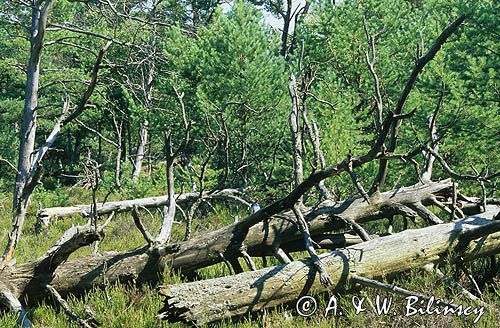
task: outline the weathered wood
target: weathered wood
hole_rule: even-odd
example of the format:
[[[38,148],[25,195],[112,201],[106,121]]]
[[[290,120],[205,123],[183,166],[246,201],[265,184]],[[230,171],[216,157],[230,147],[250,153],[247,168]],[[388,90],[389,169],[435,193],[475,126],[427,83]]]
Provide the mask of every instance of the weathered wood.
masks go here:
[[[136,156],[133,168],[132,181],[137,182],[142,169],[142,165],[144,156],[146,151],[146,146],[148,142],[148,126],[149,124],[147,120],[144,120],[140,125],[138,143],[136,152]],[[151,75],[148,75],[148,85],[150,85],[149,80]]]
[[[366,222],[391,216],[395,214],[400,214],[401,206],[408,206],[414,204],[431,205],[433,197],[442,197],[450,194],[452,185],[449,180],[421,185],[421,184],[392,191],[378,194],[371,200],[371,204],[367,204],[363,198],[356,198],[337,203],[327,200],[321,203],[315,210],[306,212],[305,218],[308,222],[309,230],[312,236],[318,235],[345,227],[348,219],[361,224]],[[228,258],[240,256],[240,246],[232,242],[242,233],[239,225],[241,221],[218,230],[210,232],[182,243],[168,246],[179,248],[176,252],[169,255],[170,266],[188,271],[195,270],[221,261],[220,254]],[[277,246],[301,239],[302,236],[295,222],[295,217],[292,211],[288,211],[257,224],[248,229],[243,244],[251,256],[257,256],[274,255]]]
[[[168,204],[169,200],[168,195],[163,195],[161,196],[151,197],[128,200],[109,202],[104,204],[100,203],[97,203],[97,215],[102,215],[109,214],[113,212],[122,212],[131,211],[136,206],[139,208],[158,208]],[[37,220],[38,224],[48,225],[53,219],[71,217],[79,215],[86,216],[91,212],[91,204],[87,205],[77,205],[66,207],[55,207],[40,209],[37,213]],[[229,196],[241,195],[243,190],[237,189],[224,189],[219,191],[203,193],[202,197],[209,198],[218,198]],[[200,193],[193,192],[191,193],[184,193],[175,196],[176,202],[178,204],[194,201],[200,197]]]
[[[289,122],[290,130],[292,138],[293,150],[293,168],[295,188],[301,183],[302,183],[304,178],[302,158],[302,133],[300,125],[299,104],[299,99],[297,95],[297,88],[296,79],[293,73],[290,75],[289,92],[292,102],[292,107],[291,111],[289,115]]]
[[[11,312],[18,315],[18,324],[25,328],[32,328],[33,326],[28,318],[27,313],[24,309],[17,297],[15,297],[12,293],[7,290],[0,284],[0,301],[8,307]]]
[[[26,82],[22,124],[21,125],[18,163],[16,171],[16,175],[13,199],[12,224],[12,229],[8,237],[8,242],[1,259],[0,264],[0,269],[7,265],[12,259],[20,238],[31,196],[32,191],[37,183],[40,176],[39,166],[40,162],[36,160],[43,151],[40,149],[35,152],[37,124],[37,112],[39,88],[41,56],[48,18],[50,12],[54,1],[50,0],[44,3],[40,2],[33,3],[31,11],[30,42],[30,52],[26,70]],[[35,159],[33,160],[33,154],[35,154]]]
[[[166,266],[174,270],[191,271],[224,261],[223,257],[229,260],[241,256],[241,248],[233,249],[231,241],[238,232],[238,222],[224,228],[195,237],[187,241],[168,245],[159,250],[146,245],[133,250],[122,252],[115,251],[83,257],[65,262],[58,266],[53,274],[45,270],[38,270],[39,261],[34,261],[5,268],[0,277],[0,284],[5,283],[15,296],[31,304],[48,296],[44,286],[50,283],[63,297],[69,294],[80,294],[97,287],[116,282],[156,283],[160,280]],[[368,204],[362,198],[352,199],[336,204],[331,201],[325,201],[316,209],[305,215],[313,239],[318,236],[320,242],[323,233],[345,226],[345,217],[361,223],[382,218],[395,214],[396,204],[408,205],[417,202],[429,205],[432,198],[449,195],[452,185],[448,180],[424,185],[418,185],[380,194]],[[244,243],[248,254],[254,257],[267,255],[274,256],[280,247],[286,251],[288,246],[293,252],[293,245],[299,241],[303,242],[302,234],[298,231],[292,211],[274,217],[249,229]],[[349,238],[339,236],[337,243],[343,239],[348,242]]]
[[[159,283],[166,266],[188,272],[220,262],[225,258],[233,260],[241,255],[241,247],[235,248],[231,241],[239,234],[237,222],[229,226],[210,233],[195,237],[188,241],[169,245],[158,250],[147,245],[133,250],[122,252],[106,252],[102,254],[83,257],[65,262],[58,266],[53,273],[39,268],[40,262],[35,261],[4,268],[0,277],[0,283],[18,299],[29,304],[46,299],[48,295],[44,286],[50,284],[61,296],[82,294],[97,287],[101,287],[114,282],[131,283]],[[316,209],[305,216],[313,238],[326,232],[345,226],[345,218],[349,217],[358,222],[365,222],[405,212],[406,205],[415,203],[432,204],[432,199],[449,196],[451,184],[448,180],[434,183],[414,186],[380,194],[368,204],[362,199],[351,199],[337,204],[327,200]],[[277,250],[303,238],[296,226],[291,212],[286,212],[269,219],[250,228],[244,241],[245,251],[251,256],[274,255]]]
[[[433,197],[443,194],[449,194],[452,186],[451,182],[446,180],[424,185],[417,185],[379,194],[376,199],[372,200],[372,204],[368,204],[362,199],[351,199],[338,203],[328,200],[324,201],[316,210],[307,213],[305,217],[309,224],[309,228],[313,236],[344,227],[343,218],[361,223],[385,217],[396,207],[422,203],[426,205],[431,204]],[[206,234],[200,238],[194,238],[181,244],[173,262],[174,267],[185,267],[188,271],[216,263],[221,261],[219,253],[233,252],[227,249],[233,237],[234,232],[237,227],[237,223]],[[294,214],[290,211],[254,226],[249,231],[244,244],[249,248],[248,253],[252,256],[273,255],[275,251],[275,243],[284,244],[301,238],[296,226]],[[118,202],[110,202],[103,205],[99,203],[97,213],[101,215],[115,211],[126,211],[133,208],[134,204],[146,207],[162,206],[160,204],[168,203],[168,196],[162,196]],[[187,202],[197,197],[198,193],[187,193],[176,197],[177,203]],[[233,189],[226,189],[211,194],[211,198],[229,194],[234,195],[240,191]],[[90,210],[90,204],[77,208],[78,212],[83,209]]]
[[[91,72],[91,78],[87,88],[75,108],[71,108],[70,100],[65,100],[63,106],[61,114],[53,126],[51,132],[37,150],[34,150],[37,127],[37,119],[36,108],[38,100],[40,65],[40,57],[48,16],[54,1],[35,2],[37,3],[32,8],[32,21],[30,42],[31,46],[30,58],[28,66],[25,105],[23,112],[23,121],[20,136],[20,145],[18,171],[16,178],[12,216],[12,229],[9,235],[7,245],[3,253],[0,265],[0,269],[9,263],[14,256],[23,228],[25,218],[32,194],[39,182],[41,176],[44,157],[60,135],[62,128],[80,115],[84,110],[97,85],[98,75],[105,52],[113,42],[109,41],[101,47]]]
[[[428,263],[440,262],[445,259],[466,261],[500,252],[500,221],[492,220],[500,211],[499,206],[489,206],[487,212],[461,220],[414,230],[408,230],[392,235],[365,242],[345,249],[324,254],[320,257],[336,288],[342,288],[351,277],[358,277],[374,278],[418,268]],[[197,324],[201,324],[235,316],[297,300],[301,295],[318,293],[327,290],[321,283],[312,260],[308,259],[294,262],[288,264],[230,276],[162,287],[160,291],[165,297],[165,304],[159,316],[172,322],[182,321]],[[468,245],[462,250],[456,250],[465,241]],[[469,236],[482,239],[469,241]]]
[[[0,302],[8,306],[11,310],[19,315],[19,320],[24,323],[26,317],[22,306],[18,300],[25,301],[24,297],[27,296],[30,291],[34,291],[48,297],[47,288],[58,274],[56,271],[68,258],[72,253],[78,249],[102,238],[102,232],[101,227],[83,226],[81,227],[73,227],[67,230],[65,234],[60,238],[58,242],[43,255],[36,260],[20,265],[4,267],[0,275]],[[51,287],[56,291],[58,289]]]
[[[176,211],[176,202],[174,182],[174,173],[175,157],[174,153],[172,149],[172,145],[170,132],[168,132],[165,139],[165,149],[166,161],[167,165],[166,172],[168,195],[169,200],[168,205],[163,207],[163,221],[161,227],[160,232],[156,239],[156,242],[159,246],[167,243],[170,237],[171,230],[175,215]]]
[[[358,244],[364,241],[358,235],[353,232],[342,234],[322,234],[313,236],[312,238],[315,244],[319,246],[322,249],[334,249],[346,247]],[[293,252],[304,251],[304,241],[299,239],[281,245],[282,249],[288,253]],[[379,237],[379,235],[371,235],[370,239]]]

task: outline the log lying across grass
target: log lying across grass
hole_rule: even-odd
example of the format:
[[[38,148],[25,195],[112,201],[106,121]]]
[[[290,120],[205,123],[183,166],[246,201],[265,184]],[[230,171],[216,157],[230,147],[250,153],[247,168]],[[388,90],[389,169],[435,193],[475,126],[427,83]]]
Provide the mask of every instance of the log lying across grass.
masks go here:
[[[282,213],[251,227],[246,232],[244,220],[239,222],[194,238],[182,243],[169,245],[166,250],[169,254],[166,259],[172,268],[181,268],[186,271],[191,271],[217,263],[222,261],[221,255],[228,259],[240,257],[242,248],[252,257],[274,255],[277,248],[285,248],[299,240],[303,240],[303,236],[298,229],[294,214],[290,211]],[[362,198],[354,198],[341,202],[325,201],[311,211],[305,211],[310,233],[313,237],[332,231],[337,231],[347,226],[346,220],[354,221],[360,224],[379,219],[391,217],[396,214],[401,214],[414,217],[418,214],[423,217],[435,216],[434,220],[440,220],[425,207],[434,204],[437,199],[451,194],[452,183],[448,180],[444,181],[417,185],[382,193],[375,196],[368,203]],[[242,243],[234,241],[242,238]]]
[[[375,278],[446,260],[453,261],[462,260],[466,261],[500,252],[500,220],[491,220],[499,214],[500,206],[489,206],[485,213],[452,222],[414,230],[408,230],[392,235],[375,239],[354,246],[320,255],[321,259],[336,287],[341,289],[353,277]],[[294,301],[304,294],[313,294],[327,290],[321,283],[311,260],[302,260],[279,266],[213,279],[161,287],[159,292],[166,297],[159,316],[171,322],[183,321],[199,325]]]
[[[0,277],[0,285],[5,285],[18,298],[29,304],[44,299],[48,296],[45,285],[49,284],[63,296],[70,294],[80,294],[97,287],[116,282],[159,282],[166,266],[174,270],[191,271],[224,261],[241,257],[241,249],[233,247],[233,241],[238,233],[241,221],[223,228],[194,237],[188,241],[166,245],[162,248],[164,255],[159,254],[157,250],[147,245],[128,251],[114,251],[82,257],[62,263],[52,271],[38,269],[40,260],[28,262],[5,268]],[[417,185],[383,193],[371,199],[370,205],[362,198],[353,198],[337,204],[331,201],[325,201],[315,209],[305,213],[311,234],[321,245],[344,246],[358,242],[353,236],[344,235],[329,236],[324,234],[346,226],[344,219],[350,219],[361,223],[391,216],[403,210],[411,214],[410,208],[420,208],[421,204],[430,205],[436,199],[449,196],[451,191],[451,182],[446,180],[422,185]],[[276,247],[286,251],[296,250],[297,241],[303,241],[303,237],[298,230],[292,213],[282,213],[250,228],[243,243],[247,253],[251,256],[275,255]]]
[[[26,304],[32,304],[50,297],[45,286],[49,285],[62,296],[82,294],[97,287],[102,287],[116,282],[129,283],[158,283],[167,267],[173,270],[191,271],[224,261],[241,257],[241,249],[234,247],[233,239],[241,237],[239,227],[241,221],[215,231],[196,236],[186,242],[174,243],[161,247],[161,253],[156,248],[145,245],[129,251],[113,251],[95,255],[90,255],[62,262],[56,268],[53,264],[50,270],[40,264],[46,262],[46,257],[33,261],[4,268],[0,277],[0,290],[7,290],[16,298],[21,300]],[[349,219],[361,223],[388,217],[398,213],[412,214],[411,208],[417,208],[421,216],[429,216],[424,207],[435,203],[436,199],[449,198],[451,191],[451,182],[446,180],[402,188],[377,195],[368,203],[362,198],[356,198],[337,203],[327,200],[315,209],[306,213],[311,235],[323,245],[344,246],[360,241],[348,235],[324,235],[346,225],[344,220]],[[276,248],[293,251],[297,246],[297,241],[302,241],[303,237],[298,231],[292,214],[284,212],[250,228],[243,241],[247,254],[254,257],[266,255],[275,255]],[[70,251],[96,240],[102,232],[84,228],[85,234],[80,233],[64,244],[70,248],[65,250],[66,258]],[[476,209],[476,203],[462,203],[463,207]],[[69,241],[76,241],[72,245]]]
[[[169,196],[167,195],[119,201],[108,202],[104,204],[100,203],[97,203],[97,214],[102,215],[109,214],[113,212],[122,212],[131,211],[136,206],[139,208],[156,208],[168,205]],[[59,207],[43,208],[37,211],[37,222],[41,222],[45,225],[47,225],[54,219],[71,217],[79,215],[84,216],[88,216],[91,212],[92,205],[88,204],[86,205],[77,205],[65,207]],[[243,194],[241,189],[224,189],[219,191],[209,192],[204,192],[201,196],[198,192],[185,193],[176,195],[176,203],[180,204],[194,201],[200,197],[207,198],[229,197]]]

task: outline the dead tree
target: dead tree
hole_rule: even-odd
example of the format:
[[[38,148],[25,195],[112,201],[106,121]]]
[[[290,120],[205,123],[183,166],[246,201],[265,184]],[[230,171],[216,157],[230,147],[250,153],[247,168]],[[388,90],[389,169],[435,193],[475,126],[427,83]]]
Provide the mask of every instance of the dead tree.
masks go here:
[[[89,131],[95,134],[102,140],[111,145],[116,149],[115,162],[114,177],[115,187],[120,190],[121,188],[121,170],[122,158],[124,155],[124,140],[123,136],[124,130],[124,121],[126,120],[125,115],[117,106],[114,110],[110,109],[108,110],[110,114],[112,119],[114,138],[112,139],[108,138],[96,129],[89,126],[83,122],[77,119],[76,122],[84,128]],[[120,115],[116,115],[119,111]]]
[[[148,142],[148,134],[149,124],[148,120],[144,120],[140,125],[139,130],[139,137],[138,142],[132,176],[132,180],[136,182],[138,181],[140,173],[142,169],[143,160],[146,152],[146,146]]]
[[[300,44],[300,52],[298,62],[298,73],[300,82],[299,93],[300,94],[295,96],[300,100],[300,110],[303,123],[303,130],[304,136],[300,139],[304,140],[304,147],[306,138],[310,141],[314,155],[314,163],[312,169],[312,171],[326,168],[326,161],[320,147],[320,139],[319,128],[315,121],[310,122],[308,115],[308,102],[310,98],[321,104],[328,105],[333,110],[335,110],[334,105],[329,102],[319,98],[310,91],[311,86],[314,82],[316,78],[315,73],[310,65],[304,70],[304,58],[305,44],[303,39]],[[325,185],[324,181],[320,181],[316,187],[324,199],[328,199],[332,197],[332,193]]]
[[[500,206],[490,206],[486,212],[462,220],[415,230],[407,230],[393,235],[380,238],[319,256],[332,280],[334,288],[343,290],[347,282],[366,284],[370,286],[407,295],[416,295],[422,298],[420,294],[370,280],[416,268],[420,268],[429,263],[468,261],[481,257],[500,253],[500,222],[492,219],[499,214]],[[199,325],[294,301],[305,295],[315,294],[326,290],[316,274],[317,269],[312,258],[274,267],[266,268],[256,271],[212,279],[160,287],[160,293],[165,297],[164,306],[160,311],[160,317],[171,322],[181,321]]]
[[[58,138],[63,127],[78,117],[85,109],[96,87],[100,68],[104,59],[104,55],[109,46],[114,42],[109,38],[99,51],[94,62],[86,89],[80,99],[74,106],[67,97],[63,102],[61,113],[55,122],[49,135],[41,145],[35,149],[36,144],[38,107],[41,56],[44,45],[44,39],[47,28],[48,18],[53,5],[53,0],[37,0],[28,5],[31,12],[31,26],[27,29],[30,34],[30,49],[28,63],[26,69],[26,76],[25,101],[23,111],[23,118],[20,133],[19,157],[13,198],[12,221],[12,227],[0,264],[0,268],[2,277],[7,268],[15,263],[14,255],[21,236],[28,207],[30,203],[32,193],[38,184],[42,173],[43,160],[49,150]],[[22,307],[17,297],[13,296],[12,290],[9,286],[2,283],[0,289],[2,303],[20,314],[20,322],[25,326],[30,326],[29,320],[24,316]],[[51,259],[40,259],[41,263],[40,270],[46,270],[46,274],[50,276],[52,265],[57,266],[57,261],[47,264]]]
[[[116,201],[104,203],[97,203],[97,213],[102,216],[113,212],[117,213],[131,211],[135,206],[139,208],[159,208],[168,204],[168,195],[157,196],[120,201]],[[65,207],[58,207],[42,208],[37,211],[37,225],[46,226],[56,219],[62,219],[77,216],[81,216],[85,217],[89,215],[91,210],[92,204],[84,204]],[[175,195],[177,204],[184,204],[193,202],[200,197],[206,200],[220,199],[241,202],[241,197],[244,193],[244,189],[224,189],[220,190],[206,191],[201,194],[198,192],[184,193]]]
[[[300,121],[299,98],[297,94],[297,83],[294,74],[291,74],[290,77],[289,92],[291,99],[291,110],[289,116],[289,122],[290,130],[292,138],[293,169],[294,179],[294,189],[303,182],[304,178],[302,156],[303,158],[302,141],[302,133]]]
[[[300,17],[306,15],[309,9],[310,1],[306,1],[304,5],[299,4],[297,5],[291,0],[282,1],[280,0],[269,0],[264,2],[265,4],[271,12],[279,16],[283,19],[283,27],[281,33],[281,38],[280,55],[286,58],[290,52],[292,52],[295,45],[295,32],[293,33],[293,37],[290,43],[289,41],[290,36],[290,32],[292,25],[296,27],[298,20],[299,22]],[[294,10],[294,5],[296,6]]]
[[[233,240],[241,237],[240,225],[244,220],[218,230],[194,237],[187,241],[170,244],[156,244],[154,239],[145,237],[146,245],[132,250],[120,252],[102,252],[99,256],[91,255],[63,262],[56,267],[53,274],[45,270],[43,266],[38,269],[40,260],[5,267],[0,276],[0,285],[4,285],[14,295],[30,305],[49,296],[43,287],[50,277],[50,285],[58,291],[63,297],[69,294],[78,295],[94,288],[116,282],[135,282],[140,283],[160,281],[165,266],[186,272],[223,262],[222,253],[226,259],[235,259],[242,256],[241,247],[234,248]],[[411,204],[433,205],[435,199],[443,201],[451,198],[452,184],[448,181],[437,183],[418,185],[381,194],[380,202],[366,203],[362,198],[352,199],[336,204],[328,200],[316,209],[304,213],[312,239],[326,248],[347,246],[349,243],[361,241],[351,233],[347,235],[333,235],[328,232],[346,228],[345,218],[351,218],[361,224],[368,221],[384,219],[394,215],[416,216],[416,212],[410,209]],[[250,257],[275,256],[277,248],[287,252],[304,248],[303,237],[295,223],[294,213],[289,211],[272,217],[250,228],[244,241],[245,251]],[[79,242],[71,247],[84,247],[102,236],[103,228],[86,227],[76,229],[82,233],[71,238],[80,238],[89,235],[87,242]],[[464,200],[460,198],[457,202],[465,213],[477,213],[481,208],[481,199],[472,199]],[[498,200],[489,200],[490,203],[498,203]],[[139,230],[141,225],[136,223]]]
[[[140,124],[139,129],[139,135],[136,153],[136,157],[134,162],[132,176],[132,181],[137,182],[142,168],[142,163],[145,155],[146,147],[148,143],[149,123],[147,118],[144,118]],[[153,89],[155,70],[154,56],[148,64],[146,79],[141,80],[142,90],[143,88],[144,106],[149,112],[153,103]],[[151,39],[150,52],[153,54],[148,53],[149,56],[153,55],[156,51],[156,29],[153,29]]]
[[[59,136],[61,128],[79,116],[85,109],[88,102],[96,87],[99,69],[105,52],[113,41],[108,41],[100,50],[91,72],[91,78],[86,90],[76,106],[72,106],[68,99],[63,104],[61,114],[55,123],[51,132],[42,145],[35,150],[35,140],[37,129],[37,113],[40,71],[40,63],[48,17],[53,4],[52,0],[41,1],[35,1],[31,9],[30,46],[30,55],[27,68],[27,79],[25,97],[25,103],[23,111],[23,121],[20,132],[20,138],[19,157],[13,201],[12,230],[9,236],[7,245],[3,253],[0,268],[5,267],[12,259],[21,235],[27,210],[32,193],[39,181],[42,171],[43,160],[47,152]]]
[[[465,15],[461,15],[444,30],[435,41],[427,53],[419,58],[409,77],[393,111],[395,115],[400,115],[403,111],[407,99],[411,91],[416,80],[423,69],[434,57],[446,41],[457,29],[461,25],[465,19]],[[383,189],[387,176],[389,161],[387,158],[381,158],[379,161],[378,173],[373,183],[370,194],[374,193]],[[387,146],[384,142],[383,147],[384,151],[391,153],[396,150],[399,133],[400,121],[396,121],[391,124],[389,141]],[[374,42],[372,37],[370,46],[372,49],[372,56],[375,56],[374,49]],[[367,54],[367,61],[369,62],[369,66],[373,68],[374,58],[370,60]],[[377,88],[377,80],[374,74],[375,88]],[[377,133],[381,133],[381,128],[377,128]],[[378,117],[376,121],[382,121]]]

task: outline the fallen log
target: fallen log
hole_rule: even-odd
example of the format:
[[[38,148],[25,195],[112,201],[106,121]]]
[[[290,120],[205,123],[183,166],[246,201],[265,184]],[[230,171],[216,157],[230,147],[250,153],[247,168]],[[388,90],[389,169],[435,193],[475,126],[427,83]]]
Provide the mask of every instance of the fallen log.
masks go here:
[[[218,230],[210,232],[182,243],[172,244],[166,247],[164,251],[167,256],[167,261],[171,267],[178,268],[189,271],[208,266],[222,261],[221,255],[227,259],[240,257],[242,249],[252,256],[271,256],[275,254],[276,250],[284,245],[298,240],[302,240],[302,236],[295,222],[295,216],[291,210],[274,216],[247,229],[243,220]],[[450,194],[452,185],[448,179],[440,182],[420,184],[374,195],[368,204],[364,198],[355,198],[336,203],[329,200],[323,202],[315,209],[306,211],[305,219],[308,223],[310,233],[313,237],[327,232],[344,229],[348,226],[347,221],[352,221],[360,224],[375,220],[391,217],[397,214],[413,217],[417,215],[426,216],[428,211],[425,206],[433,205],[436,199]],[[421,213],[423,207],[427,213]],[[417,210],[411,210],[417,206]]]
[[[340,234],[324,234],[314,235],[313,239],[317,246],[318,245],[320,249],[333,249],[342,248],[358,244],[363,242],[362,238],[355,234],[351,230],[351,232]],[[292,241],[282,244],[281,247],[287,253],[303,251],[304,249],[304,241],[299,239]],[[370,238],[378,238],[380,235],[370,235]]]
[[[491,219],[499,214],[500,206],[489,206],[485,213],[452,222],[414,230],[408,230],[392,235],[365,242],[345,249],[323,254],[320,258],[337,288],[345,287],[346,282],[357,277],[376,278],[445,260],[454,261],[469,261],[480,257],[500,253],[500,221]],[[165,297],[164,306],[159,312],[160,317],[171,322],[181,321],[199,325],[294,301],[306,294],[310,295],[327,290],[321,283],[311,259],[307,259],[279,266],[231,276],[161,287],[159,292]]]
[[[103,203],[97,203],[97,215],[102,215],[109,214],[113,212],[122,212],[131,211],[135,206],[139,208],[158,208],[169,204],[169,195],[159,196]],[[88,216],[91,212],[92,205],[77,205],[65,207],[58,207],[42,208],[37,211],[37,225],[46,226],[53,220],[57,218],[66,218],[79,215],[84,216]],[[234,196],[243,194],[241,189],[225,189],[213,192],[204,192],[200,198],[220,198],[228,197],[234,200]],[[176,195],[176,203],[180,204],[194,201],[200,197],[200,193],[194,192]]]
[[[122,252],[115,251],[82,257],[60,264],[53,275],[38,269],[38,262],[34,261],[5,268],[0,276],[0,284],[5,283],[16,297],[30,304],[47,297],[47,291],[43,286],[48,283],[63,296],[70,294],[80,294],[98,286],[104,286],[109,283],[120,282],[155,283],[159,281],[166,267],[177,270],[188,272],[230,259],[234,259],[242,256],[240,248],[232,248],[234,239],[238,237],[239,222],[221,229],[194,237],[187,241],[168,245],[159,249],[145,245],[133,250]],[[360,223],[382,218],[402,212],[412,214],[404,208],[415,203],[430,205],[433,199],[449,194],[451,186],[449,180],[421,185],[417,185],[379,194],[368,203],[363,198],[344,201],[336,204],[330,201],[324,202],[306,215],[311,234],[314,238],[325,233],[346,226],[344,219],[349,218]],[[303,238],[295,224],[291,213],[283,213],[250,228],[244,242],[246,253],[253,257],[274,255],[277,249],[289,248],[293,250],[293,244]],[[348,245],[339,243],[342,238],[348,243],[352,238],[338,236],[337,245],[342,246]]]

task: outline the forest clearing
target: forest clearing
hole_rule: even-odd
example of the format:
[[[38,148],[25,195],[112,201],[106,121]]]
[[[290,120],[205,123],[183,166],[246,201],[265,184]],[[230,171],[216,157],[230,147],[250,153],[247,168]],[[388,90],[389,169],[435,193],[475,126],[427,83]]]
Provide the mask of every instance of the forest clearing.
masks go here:
[[[497,185],[500,175],[500,129],[498,71],[498,1],[304,1],[24,0],[0,0],[0,237],[2,252],[0,264],[0,327],[456,327],[498,327],[500,314],[500,199]]]

